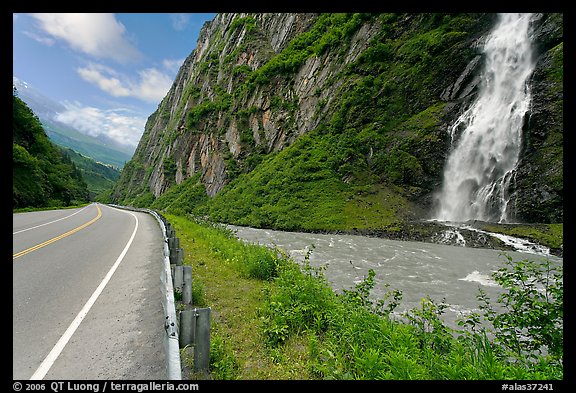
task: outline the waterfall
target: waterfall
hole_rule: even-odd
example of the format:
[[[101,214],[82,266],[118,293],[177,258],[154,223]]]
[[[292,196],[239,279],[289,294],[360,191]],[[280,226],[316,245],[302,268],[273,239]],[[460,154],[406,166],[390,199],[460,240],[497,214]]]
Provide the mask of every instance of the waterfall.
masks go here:
[[[480,89],[476,101],[466,110],[459,117],[451,127],[452,149],[445,165],[443,185],[438,198],[439,203],[436,220],[461,222],[472,220],[506,222],[510,219],[507,207],[510,197],[508,190],[510,183],[515,177],[515,171],[521,149],[522,131],[525,115],[529,108],[531,97],[528,80],[534,68],[530,38],[530,24],[531,14],[507,14],[499,14],[499,19],[491,33],[486,39],[483,49],[485,62]]]

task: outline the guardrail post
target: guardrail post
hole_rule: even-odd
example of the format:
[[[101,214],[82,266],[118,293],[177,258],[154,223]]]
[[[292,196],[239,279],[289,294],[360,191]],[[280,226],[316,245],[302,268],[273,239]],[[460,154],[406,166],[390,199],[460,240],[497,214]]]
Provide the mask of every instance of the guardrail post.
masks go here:
[[[210,343],[210,308],[200,308],[198,309],[194,309],[196,316],[195,346],[194,351],[194,371],[207,371],[209,367]]]
[[[191,344],[193,345],[194,371],[207,373],[209,368],[210,352],[210,308],[196,308],[189,310],[182,310],[176,315],[174,293],[179,289],[182,294],[182,302],[187,305],[192,304],[192,266],[183,266],[184,251],[180,247],[179,238],[175,236],[175,230],[163,216],[153,211],[147,210],[157,218],[163,230],[164,238],[164,269],[161,275],[161,280],[164,284],[165,296],[163,303],[166,315],[166,321],[165,328],[167,335],[165,342],[167,357],[167,372],[169,379],[182,379],[181,372],[180,354],[178,347],[183,348]],[[179,325],[177,330],[174,321]]]
[[[184,348],[188,345],[193,345],[194,351],[194,371],[207,371],[209,367],[210,351],[210,308],[193,308],[195,309],[181,311],[179,315],[180,320],[179,343],[180,348]]]
[[[195,340],[196,320],[196,311],[193,309],[189,310],[184,310],[179,313],[180,322],[179,341],[179,345],[181,349],[188,345],[193,344]]]
[[[183,266],[174,266],[173,285],[174,289],[179,291],[182,292],[183,288]]]
[[[177,249],[178,249],[180,245],[179,238],[175,236],[173,236],[168,238],[168,244],[170,256],[171,263],[174,265],[177,257]]]
[[[175,264],[178,265],[182,265],[183,262],[184,252],[182,248],[178,248],[177,250],[176,248],[176,255]]]

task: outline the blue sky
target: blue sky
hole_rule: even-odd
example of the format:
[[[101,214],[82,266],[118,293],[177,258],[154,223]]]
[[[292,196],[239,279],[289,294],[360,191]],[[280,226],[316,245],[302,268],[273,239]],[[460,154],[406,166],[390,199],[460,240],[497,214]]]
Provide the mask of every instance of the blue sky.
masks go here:
[[[64,105],[68,110],[60,114],[58,119],[74,126],[80,131],[94,136],[104,133],[118,141],[135,148],[143,132],[146,120],[154,111],[171,86],[182,62],[195,48],[200,30],[205,22],[213,19],[215,14],[199,13],[181,14],[159,13],[80,14],[66,13],[24,14],[13,14],[13,76],[26,82],[46,96]]]

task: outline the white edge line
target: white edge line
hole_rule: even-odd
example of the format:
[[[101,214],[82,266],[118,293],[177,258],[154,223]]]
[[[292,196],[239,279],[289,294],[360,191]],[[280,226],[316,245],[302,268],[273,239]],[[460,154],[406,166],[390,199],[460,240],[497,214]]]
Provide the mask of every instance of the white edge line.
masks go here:
[[[92,205],[92,204],[86,206],[72,214],[53,221],[42,224],[32,227],[24,229],[19,231],[13,232],[13,235],[18,234],[23,232],[41,227],[45,225],[46,225],[71,217],[76,214],[80,212],[88,207]]]
[[[136,221],[135,227],[130,239],[112,267],[81,310],[62,336],[31,377],[30,380],[42,380],[55,362],[66,345],[105,287],[122,261],[132,243],[138,228],[138,219],[136,215],[130,212],[124,212],[133,216]]]

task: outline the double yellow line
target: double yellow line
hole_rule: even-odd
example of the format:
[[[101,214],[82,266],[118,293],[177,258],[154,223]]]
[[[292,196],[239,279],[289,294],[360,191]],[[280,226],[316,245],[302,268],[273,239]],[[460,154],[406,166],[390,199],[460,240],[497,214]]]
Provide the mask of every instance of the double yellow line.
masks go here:
[[[96,205],[98,212],[97,216],[88,222],[68,232],[51,239],[47,241],[27,249],[19,252],[13,255],[13,260],[19,257],[39,249],[50,244],[55,242],[72,234],[90,225],[99,219],[102,215],[101,209]]]

